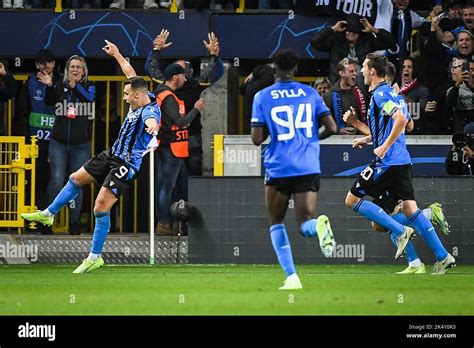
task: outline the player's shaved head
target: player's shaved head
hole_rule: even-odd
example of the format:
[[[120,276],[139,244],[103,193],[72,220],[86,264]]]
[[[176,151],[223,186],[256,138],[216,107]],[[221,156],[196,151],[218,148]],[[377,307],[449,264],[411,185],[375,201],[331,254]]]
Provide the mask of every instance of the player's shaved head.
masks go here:
[[[142,92],[147,93],[148,89],[148,84],[143,77],[137,76],[133,77],[132,77],[125,81],[124,85],[130,85],[131,89],[135,91],[139,91]]]
[[[292,50],[286,49],[280,49],[273,55],[272,60],[274,64],[277,71],[287,72],[291,72],[296,69],[299,62],[299,58]]]

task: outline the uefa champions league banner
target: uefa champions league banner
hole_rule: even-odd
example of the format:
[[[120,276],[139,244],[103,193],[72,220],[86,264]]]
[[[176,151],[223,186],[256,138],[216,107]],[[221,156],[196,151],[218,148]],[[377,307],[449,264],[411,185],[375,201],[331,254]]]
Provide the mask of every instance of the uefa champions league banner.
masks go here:
[[[221,47],[221,57],[225,59],[268,59],[279,47],[293,47],[302,58],[328,58],[327,54],[314,51],[310,45],[310,39],[319,31],[328,26],[332,26],[336,20],[352,13],[366,17],[373,23],[381,16],[383,0],[317,0],[301,2],[300,10],[285,13],[247,14],[198,12],[194,11],[182,11],[178,13],[158,12],[153,11],[143,12],[130,11],[126,12],[108,11],[67,11],[60,13],[41,11],[4,11],[0,12],[0,29],[3,39],[0,48],[0,57],[34,57],[40,48],[49,48],[59,57],[68,57],[74,53],[91,58],[106,57],[102,49],[105,38],[117,44],[126,57],[146,57],[151,48],[154,37],[164,28],[168,29],[171,33],[170,39],[174,44],[162,52],[165,57],[201,57],[207,54],[202,44],[202,40],[207,38],[207,32],[212,30],[219,36]]]
[[[151,11],[147,12],[83,11],[67,11],[60,13],[41,11],[35,12],[17,11],[19,12],[1,11],[0,16],[0,31],[2,35],[2,43],[0,47],[0,57],[20,58],[25,57],[34,57],[39,49],[44,48],[50,49],[59,57],[68,57],[74,54],[95,58],[107,56],[101,49],[105,44],[105,39],[117,44],[124,56],[129,57],[146,57],[153,45],[153,40],[164,27],[171,32],[170,41],[175,43],[165,50],[163,55],[169,57],[180,57],[205,56],[207,52],[203,45],[202,40],[207,39],[208,27],[208,15],[194,11],[178,14]]]

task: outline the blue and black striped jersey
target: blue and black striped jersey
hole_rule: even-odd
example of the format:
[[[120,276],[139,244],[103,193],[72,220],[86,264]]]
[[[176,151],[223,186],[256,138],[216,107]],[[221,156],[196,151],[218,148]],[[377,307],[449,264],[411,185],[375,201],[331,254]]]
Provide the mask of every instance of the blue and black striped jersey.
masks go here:
[[[111,150],[112,154],[122,159],[137,173],[139,169],[142,161],[142,158],[153,136],[149,134],[145,131],[146,126],[145,121],[150,118],[155,118],[159,124],[161,117],[161,110],[154,99],[152,102],[135,110],[130,109],[122,125],[117,139],[114,143]]]
[[[376,148],[382,145],[391,133],[394,121],[392,117],[397,110],[400,110],[409,121],[410,117],[405,103],[403,97],[397,95],[393,89],[384,82],[378,85],[372,92],[370,103],[368,118],[368,124],[372,135],[373,147]],[[396,165],[402,165],[411,163],[411,159],[406,147],[405,135],[403,131],[392,145],[391,145],[383,159],[377,158],[377,165],[383,165],[387,166]]]

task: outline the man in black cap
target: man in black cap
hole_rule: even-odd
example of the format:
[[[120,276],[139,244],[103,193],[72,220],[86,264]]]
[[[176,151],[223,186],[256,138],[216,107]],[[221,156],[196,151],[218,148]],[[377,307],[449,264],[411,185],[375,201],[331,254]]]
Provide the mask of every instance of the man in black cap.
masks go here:
[[[47,86],[46,82],[48,76],[52,78],[53,85],[60,83],[62,79],[62,75],[54,72],[55,64],[55,56],[49,49],[40,49],[34,62],[38,72],[29,76],[28,80],[22,87],[19,99],[19,111],[18,125],[20,134],[25,136],[28,142],[31,136],[36,136],[38,148],[38,157],[36,160],[36,205],[41,209],[45,209],[47,204],[46,197],[47,199],[46,189],[48,185],[50,176],[50,170],[48,160],[48,151],[50,136],[56,115],[54,106],[47,106],[44,100]],[[38,227],[44,235],[52,232],[49,227],[38,224]]]
[[[363,62],[367,54],[374,51],[395,48],[396,42],[389,32],[383,29],[377,29],[372,26],[366,18],[362,18],[356,15],[349,15],[345,20],[339,21],[332,27],[323,29],[314,36],[311,40],[311,44],[314,49],[329,52],[330,56],[330,69],[329,78],[332,84],[338,80],[337,65],[342,59],[346,57],[357,63],[359,73]]]
[[[172,63],[165,68],[163,72],[165,80],[164,84],[159,85],[155,91],[158,105],[160,106],[162,115],[160,132],[158,136],[159,146],[156,152],[155,161],[155,199],[157,202],[155,215],[157,216],[158,222],[156,229],[157,235],[172,235],[176,233],[173,229],[171,224],[172,220],[170,209],[172,194],[179,171],[183,163],[183,159],[189,157],[188,144],[188,132],[187,127],[204,109],[204,103],[202,99],[196,101],[193,109],[186,114],[185,102],[176,96],[175,91],[184,85],[186,80],[185,73],[185,69],[180,65],[176,63]]]

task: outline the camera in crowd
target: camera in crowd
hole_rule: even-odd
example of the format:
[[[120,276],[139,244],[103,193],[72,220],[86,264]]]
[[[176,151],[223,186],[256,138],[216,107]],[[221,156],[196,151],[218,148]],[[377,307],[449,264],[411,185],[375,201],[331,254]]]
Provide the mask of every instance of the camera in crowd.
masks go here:
[[[462,132],[458,132],[453,135],[452,140],[453,145],[455,146],[457,150],[460,150],[466,146],[467,146],[472,149],[474,148],[474,134],[467,134]]]

